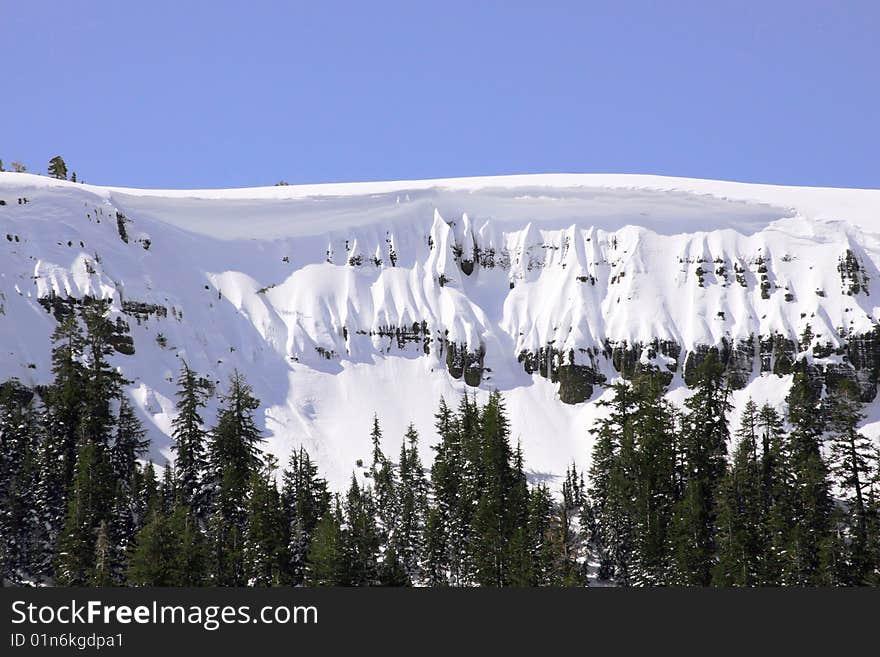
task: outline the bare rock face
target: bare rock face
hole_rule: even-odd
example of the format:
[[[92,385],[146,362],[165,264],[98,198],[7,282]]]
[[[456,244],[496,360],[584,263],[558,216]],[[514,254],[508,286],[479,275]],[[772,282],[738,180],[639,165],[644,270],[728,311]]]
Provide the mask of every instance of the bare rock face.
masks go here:
[[[467,346],[454,343],[445,343],[446,363],[450,376],[456,379],[464,379],[465,383],[473,387],[479,386],[483,377],[485,350],[481,347],[476,350],[468,350]]]

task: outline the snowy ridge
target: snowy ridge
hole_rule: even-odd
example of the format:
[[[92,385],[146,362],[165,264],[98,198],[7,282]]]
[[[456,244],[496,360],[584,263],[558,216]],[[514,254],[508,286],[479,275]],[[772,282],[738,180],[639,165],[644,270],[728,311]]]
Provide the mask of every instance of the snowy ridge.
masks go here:
[[[25,174],[1,173],[0,219],[6,252],[0,266],[0,375],[34,383],[47,381],[54,305],[88,296],[112,299],[113,316],[128,325],[135,353],[114,356],[160,448],[168,444],[175,378],[181,359],[220,382],[236,367],[245,372],[264,405],[268,447],[282,456],[300,441],[315,454],[333,482],[340,484],[369,449],[365,432],[374,411],[383,423],[392,454],[410,420],[429,438],[438,396],[454,397],[470,386],[505,391],[514,426],[536,475],[559,475],[572,459],[582,464],[589,454],[586,433],[604,382],[644,367],[667,373],[676,396],[692,360],[711,347],[723,349],[741,389],[781,403],[792,360],[807,360],[819,376],[856,378],[867,400],[875,395],[880,356],[877,340],[880,245],[880,191],[781,187],[647,176],[601,175],[551,175],[220,190],[137,190],[76,184]]]

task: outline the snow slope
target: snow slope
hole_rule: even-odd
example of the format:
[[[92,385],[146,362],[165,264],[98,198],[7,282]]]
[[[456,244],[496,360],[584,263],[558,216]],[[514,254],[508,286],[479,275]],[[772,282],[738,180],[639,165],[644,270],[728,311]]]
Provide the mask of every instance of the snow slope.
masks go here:
[[[867,337],[854,348],[853,336],[872,336],[880,316],[875,289],[880,252],[880,191],[783,187],[631,175],[548,175],[217,190],[140,190],[75,184],[27,174],[0,173],[0,304],[0,375],[34,383],[49,380],[49,337],[55,325],[50,300],[95,296],[112,299],[113,314],[129,325],[136,353],[113,356],[130,383],[129,392],[153,430],[157,459],[167,455],[174,386],[181,359],[221,383],[235,367],[244,371],[263,402],[267,447],[284,459],[289,448],[303,442],[335,485],[342,486],[358,459],[369,457],[369,421],[376,411],[386,433],[386,451],[394,455],[410,420],[423,434],[424,457],[429,459],[433,417],[439,395],[455,400],[465,389],[502,390],[534,476],[558,476],[572,460],[584,466],[590,452],[587,431],[606,382],[618,376],[628,360],[669,373],[676,398],[687,395],[682,378],[689,356],[711,346],[751,344],[736,363],[744,387],[735,394],[739,404],[750,394],[782,405],[789,378],[783,367],[783,339],[797,344],[792,354],[827,370],[857,377],[872,398],[869,379],[880,367]],[[807,325],[813,338],[800,344]]]

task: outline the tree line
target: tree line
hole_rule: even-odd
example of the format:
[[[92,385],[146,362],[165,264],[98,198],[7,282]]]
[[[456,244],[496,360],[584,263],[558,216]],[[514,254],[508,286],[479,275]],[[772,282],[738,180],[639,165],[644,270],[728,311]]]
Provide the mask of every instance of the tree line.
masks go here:
[[[823,400],[805,372],[795,374],[785,419],[769,406],[745,405],[729,459],[729,394],[720,364],[712,352],[699,369],[699,381],[681,410],[667,401],[662,380],[650,374],[613,385],[602,416],[594,425],[592,463],[587,479],[572,466],[555,492],[544,482],[529,483],[520,446],[513,443],[503,397],[494,391],[484,404],[465,394],[453,408],[441,398],[435,418],[437,439],[430,468],[421,463],[418,432],[410,425],[395,459],[383,452],[383,432],[376,417],[368,428],[372,447],[369,463],[358,462],[347,491],[333,493],[304,448],[294,449],[284,468],[259,447],[263,439],[255,418],[260,405],[242,374],[235,372],[222,393],[184,363],[177,381],[177,413],[172,423],[174,460],[159,469],[147,460],[146,434],[123,391],[124,379],[109,363],[114,330],[104,301],[89,300],[63,318],[52,335],[52,384],[31,389],[12,379],[0,385],[0,576],[6,585],[135,586],[582,586],[598,580],[623,585],[854,585],[880,582],[880,483],[876,447],[856,429],[862,418],[856,389],[845,383]],[[215,395],[219,412],[210,427],[202,415]]]
[[[62,180],[68,180],[68,170],[67,165],[62,157],[58,155],[49,160],[47,171],[48,175],[54,178]],[[21,162],[16,160],[10,163],[11,171],[19,173],[26,173],[28,170],[27,166]],[[73,182],[78,182],[76,173],[74,170],[70,175],[69,181]],[[0,159],[0,172],[6,172],[2,159]]]
[[[857,430],[863,418],[857,387],[844,379],[822,399],[818,383],[802,367],[797,368],[787,400],[787,417],[783,418],[773,407],[748,401],[742,411],[730,459],[729,392],[717,354],[711,352],[699,368],[696,388],[680,410],[665,400],[663,385],[650,375],[614,385],[606,416],[596,423],[586,522],[599,577],[624,585],[817,586],[880,585],[880,477],[878,446]]]

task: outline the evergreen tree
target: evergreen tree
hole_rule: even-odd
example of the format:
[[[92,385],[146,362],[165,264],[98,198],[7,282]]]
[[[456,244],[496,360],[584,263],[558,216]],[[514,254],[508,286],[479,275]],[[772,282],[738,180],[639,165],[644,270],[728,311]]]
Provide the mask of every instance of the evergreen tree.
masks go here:
[[[354,586],[368,586],[378,584],[378,559],[380,543],[379,531],[376,525],[376,509],[371,490],[367,488],[361,488],[353,474],[350,487],[346,497],[345,510],[348,530],[346,550],[349,560],[350,583]]]
[[[52,499],[45,500],[47,505],[45,510],[47,522],[57,527],[66,509],[67,487],[72,480],[76,460],[77,444],[83,409],[83,393],[86,377],[82,363],[85,341],[80,325],[75,314],[71,313],[63,318],[52,334],[53,347],[51,356],[54,379],[46,394],[46,415],[47,441],[43,474],[46,487]]]
[[[206,539],[199,522],[198,518],[190,508],[179,502],[174,508],[170,521],[171,534],[175,539],[175,560],[173,568],[176,575],[174,586],[203,586],[208,580],[208,559]]]
[[[149,440],[145,439],[146,432],[127,398],[121,397],[116,422],[116,432],[110,455],[115,481],[128,483],[133,480],[137,466],[137,460],[147,452]]]
[[[553,524],[554,504],[551,492],[545,484],[539,484],[530,491],[528,524],[527,525],[528,547],[531,556],[529,568],[525,573],[526,577],[521,577],[513,583],[523,586],[550,586],[556,582],[556,555],[554,555],[553,534]]]
[[[592,430],[594,441],[589,479],[589,493],[591,504],[590,530],[592,549],[598,562],[598,578],[605,580],[611,580],[620,585],[629,585],[633,561],[635,515],[632,502],[635,496],[633,489],[635,482],[633,467],[635,461],[633,427],[633,415],[635,411],[635,397],[630,383],[623,381],[613,384],[613,397],[608,401],[600,401],[599,406],[609,409],[608,413],[597,421]]]
[[[411,424],[407,430],[401,450],[399,465],[399,497],[396,505],[399,510],[399,520],[390,547],[394,553],[390,563],[393,565],[395,560],[399,560],[407,582],[419,581],[421,577],[421,569],[424,557],[424,534],[427,521],[428,495],[428,482],[418,452],[418,434]]]
[[[447,542],[446,534],[444,529],[441,511],[436,505],[431,505],[428,510],[425,533],[425,561],[423,567],[423,582],[425,586],[434,587],[442,587],[449,584],[449,568]]]
[[[100,587],[104,587],[111,586],[115,584],[113,561],[114,563],[113,550],[113,546],[106,521],[102,521],[99,526],[95,546],[95,566],[92,573],[90,582],[91,586]]]
[[[62,532],[59,536],[55,570],[57,584],[69,586],[86,586],[92,579],[96,553],[95,548],[98,530],[101,524],[109,522],[114,490],[112,470],[106,447],[98,442],[82,440],[78,452],[75,473]]]
[[[274,459],[267,456],[264,471],[253,474],[247,512],[247,519],[243,552],[246,577],[249,586],[277,586],[282,584],[285,570],[288,563],[284,514],[274,475],[275,466]]]
[[[68,174],[66,165],[61,156],[54,156],[49,162],[48,173],[51,177],[62,180],[66,180]]]
[[[676,450],[674,414],[670,404],[663,398],[664,386],[660,377],[655,375],[642,375],[635,380],[633,385],[634,403],[632,426],[634,453],[632,457],[634,498],[632,511],[633,533],[633,560],[631,578],[633,584],[660,585],[669,582],[670,527],[679,492],[676,480]]]
[[[281,500],[285,515],[285,521],[288,529],[286,538],[288,562],[285,568],[286,576],[289,583],[299,587],[304,583],[308,551],[311,544],[319,520],[329,512],[331,499],[325,480],[319,477],[317,468],[312,462],[307,452],[301,447],[297,450],[292,451],[288,468],[284,470]]]
[[[388,545],[392,538],[393,531],[398,519],[399,508],[396,478],[393,465],[386,457],[381,448],[382,433],[379,425],[378,418],[374,415],[371,433],[372,449],[372,462],[370,470],[370,476],[373,480],[373,487],[377,510],[377,525],[382,545]]]
[[[831,470],[848,510],[844,523],[848,537],[848,556],[847,583],[856,584],[865,583],[871,570],[871,563],[868,508],[865,496],[871,483],[871,477],[877,466],[875,461],[876,453],[870,440],[858,431],[857,426],[863,420],[857,387],[850,380],[843,380],[831,400],[829,414],[831,453]]]
[[[430,542],[430,563],[426,568],[435,581],[441,578],[445,584],[460,585],[464,583],[464,555],[466,551],[466,531],[464,525],[462,493],[465,470],[457,418],[441,396],[435,425],[440,440],[435,448],[436,452],[431,471],[431,480],[436,511],[426,540]]]
[[[178,545],[170,520],[164,510],[164,502],[158,494],[150,503],[147,522],[137,535],[134,547],[128,561],[127,581],[130,586],[172,586],[180,583]]]
[[[725,586],[753,586],[761,583],[762,571],[762,558],[768,548],[763,530],[765,523],[762,493],[762,475],[757,448],[758,426],[758,408],[750,398],[743,409],[740,427],[737,432],[738,442],[731,465],[722,483],[717,502],[717,528],[718,560],[713,573],[713,583]]]
[[[33,404],[33,392],[14,379],[0,385],[0,586],[3,582],[22,583],[41,579],[45,545],[36,498],[39,492],[39,444],[41,432]]]
[[[758,583],[762,585],[781,585],[783,576],[783,564],[786,559],[788,538],[790,534],[793,521],[790,491],[793,481],[790,464],[789,443],[783,429],[783,421],[778,412],[766,403],[759,411],[758,422],[762,445],[760,465],[761,471],[761,502],[763,510],[762,539],[765,549],[762,555]]]
[[[791,475],[791,482],[788,494],[791,505],[789,533],[786,538],[782,580],[787,584],[806,586],[820,584],[822,580],[822,555],[824,543],[831,538],[831,519],[832,503],[829,487],[827,467],[821,453],[821,446],[824,424],[817,392],[804,372],[799,370],[795,375],[787,400],[789,407],[789,422],[793,426],[788,438]]]
[[[715,534],[718,491],[726,469],[727,443],[729,439],[727,415],[731,408],[722,365],[713,348],[696,370],[696,391],[684,402],[687,410],[684,420],[684,441],[686,472],[684,495],[677,505],[672,527],[673,581],[678,584],[709,585],[715,561]]]
[[[351,583],[351,576],[346,534],[343,525],[341,505],[337,496],[333,510],[323,515],[317,525],[307,556],[306,581],[309,586],[345,586]]]
[[[511,464],[512,455],[509,442],[509,427],[500,393],[492,392],[480,415],[480,439],[479,472],[482,485],[473,521],[474,543],[474,558],[476,566],[477,582],[483,586],[503,586],[509,582],[509,551],[507,543],[512,528],[511,497],[514,480]]]
[[[97,300],[91,299],[84,303],[81,309],[81,318],[86,329],[83,354],[83,371],[84,385],[80,392],[83,402],[79,431],[84,440],[92,441],[106,447],[109,443],[111,431],[114,421],[112,410],[112,402],[119,397],[121,385],[125,382],[117,370],[110,365],[108,358],[114,351],[112,345],[114,326],[106,317],[109,306],[107,300]]]
[[[240,586],[245,584],[243,542],[247,520],[247,497],[254,474],[258,473],[262,463],[258,445],[263,440],[253,415],[260,405],[241,374],[236,372],[231,377],[228,393],[223,397],[217,425],[211,435],[208,458],[208,473],[213,511],[209,523],[209,536],[212,576],[215,584],[223,586]]]
[[[176,486],[180,499],[183,504],[192,506],[197,513],[204,513],[206,502],[201,479],[206,466],[205,447],[207,434],[200,411],[205,407],[210,388],[206,380],[200,378],[184,361],[182,370],[177,381],[177,415],[172,421],[172,436],[174,440]]]

